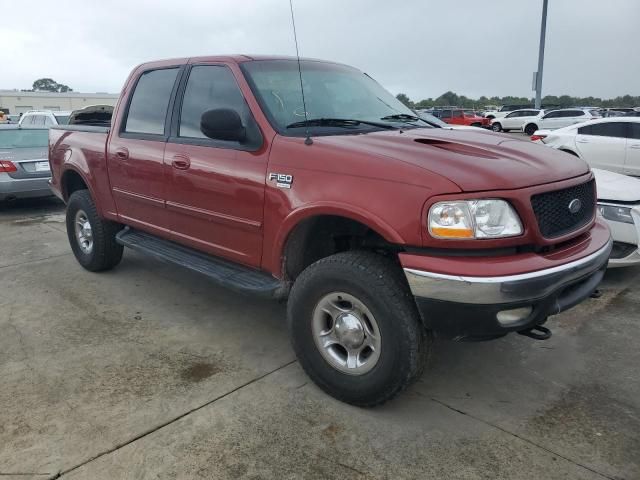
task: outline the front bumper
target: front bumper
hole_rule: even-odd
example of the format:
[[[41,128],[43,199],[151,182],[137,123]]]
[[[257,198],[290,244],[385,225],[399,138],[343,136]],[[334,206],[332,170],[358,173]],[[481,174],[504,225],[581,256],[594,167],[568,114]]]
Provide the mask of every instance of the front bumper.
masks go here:
[[[591,295],[602,279],[612,247],[612,241],[610,237],[603,246],[585,257],[557,266],[521,274],[497,276],[470,276],[450,275],[408,268],[404,268],[405,275],[425,324],[440,336],[457,340],[470,340],[496,338],[512,331],[521,331],[543,323],[548,316],[560,313],[578,304]],[[498,313],[516,309],[526,309],[521,317],[507,321],[498,319]]]
[[[0,173],[0,201],[8,199],[15,199],[45,197],[53,195],[49,185],[49,177],[33,178],[17,179],[11,178],[7,173]]]

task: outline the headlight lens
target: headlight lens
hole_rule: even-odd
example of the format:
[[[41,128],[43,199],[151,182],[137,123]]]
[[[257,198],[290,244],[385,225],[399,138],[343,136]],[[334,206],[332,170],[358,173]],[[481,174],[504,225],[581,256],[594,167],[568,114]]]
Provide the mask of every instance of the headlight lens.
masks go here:
[[[631,214],[631,208],[611,205],[598,204],[598,209],[600,214],[606,219],[611,221],[615,221],[625,223],[634,224],[633,218]]]
[[[523,231],[521,221],[511,205],[507,201],[496,199],[487,199],[485,200],[473,200],[446,202],[438,202],[430,208],[428,219],[429,232],[436,238],[459,239],[471,239],[500,238],[520,235]]]

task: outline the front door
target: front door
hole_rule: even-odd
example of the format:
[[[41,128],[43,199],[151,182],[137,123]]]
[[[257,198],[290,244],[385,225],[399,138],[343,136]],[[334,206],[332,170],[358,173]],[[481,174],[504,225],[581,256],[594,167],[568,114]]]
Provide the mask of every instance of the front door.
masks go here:
[[[624,174],[625,152],[627,140],[626,138],[627,124],[623,122],[603,122],[584,126],[579,128],[576,137],[576,147],[580,156],[592,167],[596,168],[600,168]]]
[[[192,65],[182,92],[182,103],[176,105],[174,112],[175,120],[165,152],[165,163],[169,176],[167,184],[167,206],[174,240],[214,255],[222,256],[257,268],[261,264],[263,221],[263,209],[268,150],[231,69],[225,64]],[[200,128],[201,116],[205,111],[219,108],[232,109],[238,112],[246,129],[247,140],[241,142],[215,140],[205,137]]]
[[[163,162],[165,143],[165,125],[173,90],[178,77],[179,67],[173,67],[147,71],[140,76],[135,86],[121,123],[114,126],[118,131],[113,133],[107,149],[107,162],[110,182],[119,218],[127,224],[168,237],[169,230],[165,208],[165,176]]]

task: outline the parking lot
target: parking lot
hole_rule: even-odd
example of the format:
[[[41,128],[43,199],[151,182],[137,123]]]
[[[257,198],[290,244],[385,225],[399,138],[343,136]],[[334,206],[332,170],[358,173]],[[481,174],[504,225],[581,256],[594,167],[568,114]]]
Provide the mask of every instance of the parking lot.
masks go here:
[[[485,343],[436,343],[431,367],[418,383],[396,399],[376,409],[360,409],[338,402],[320,391],[302,372],[288,343],[284,305],[238,295],[205,282],[199,275],[126,251],[122,265],[105,274],[92,274],[82,269],[71,254],[65,232],[63,205],[52,199],[15,204],[0,211],[0,304],[2,335],[0,339],[0,475],[15,478],[61,478],[77,479],[156,478],[375,478],[640,479],[640,379],[636,371],[640,362],[640,268],[608,271],[600,299],[592,299],[548,322],[554,336],[544,343],[516,335]]]

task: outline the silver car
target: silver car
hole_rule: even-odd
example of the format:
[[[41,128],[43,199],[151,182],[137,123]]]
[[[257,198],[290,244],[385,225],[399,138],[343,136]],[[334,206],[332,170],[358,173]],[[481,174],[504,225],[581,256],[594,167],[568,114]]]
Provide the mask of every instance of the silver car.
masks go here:
[[[8,201],[21,198],[45,197],[52,195],[48,182],[51,175],[48,157],[48,130],[44,129],[20,128],[16,125],[15,128],[6,128],[0,129],[0,201]]]

